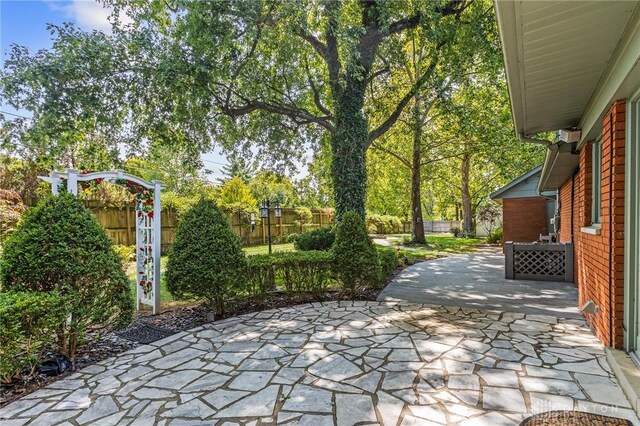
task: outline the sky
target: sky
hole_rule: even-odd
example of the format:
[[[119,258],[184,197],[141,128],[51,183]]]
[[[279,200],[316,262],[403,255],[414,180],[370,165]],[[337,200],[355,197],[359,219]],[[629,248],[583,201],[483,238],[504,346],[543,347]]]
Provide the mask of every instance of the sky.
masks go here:
[[[94,0],[0,0],[0,47],[1,53],[0,68],[4,68],[4,62],[13,44],[26,46],[31,51],[50,48],[52,44],[51,34],[47,29],[47,23],[59,25],[65,22],[71,22],[86,30],[96,29],[106,31],[111,30],[108,18],[110,11]],[[212,171],[208,178],[214,180],[222,176],[220,169],[223,164],[227,164],[226,158],[220,152],[213,152],[202,155],[205,168]],[[0,104],[0,110],[5,112],[25,114],[6,105]]]

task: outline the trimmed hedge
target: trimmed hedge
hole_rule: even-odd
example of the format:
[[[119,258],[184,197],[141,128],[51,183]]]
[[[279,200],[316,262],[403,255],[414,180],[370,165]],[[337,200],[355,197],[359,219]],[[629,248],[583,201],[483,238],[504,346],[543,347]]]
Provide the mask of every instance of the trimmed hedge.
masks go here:
[[[0,380],[5,383],[9,382],[25,370],[30,375],[40,362],[42,352],[54,345],[60,325],[64,323],[68,313],[65,302],[57,293],[35,292],[2,292],[0,296],[0,346]]]
[[[330,284],[332,275],[333,259],[332,253],[325,251],[304,251],[302,252],[287,252],[248,256],[247,281],[247,293],[252,296],[261,297],[269,291],[276,288],[276,284],[281,284],[286,292],[291,293],[308,292],[318,294],[325,292]]]
[[[380,272],[380,279],[381,283],[385,283],[395,272],[399,265],[398,264],[399,259],[398,258],[397,252],[395,249],[383,248],[377,248],[378,260]]]
[[[294,241],[294,245],[297,250],[307,251],[322,250],[330,250],[335,240],[335,233],[332,227],[326,227],[311,231],[310,231],[297,235]]]

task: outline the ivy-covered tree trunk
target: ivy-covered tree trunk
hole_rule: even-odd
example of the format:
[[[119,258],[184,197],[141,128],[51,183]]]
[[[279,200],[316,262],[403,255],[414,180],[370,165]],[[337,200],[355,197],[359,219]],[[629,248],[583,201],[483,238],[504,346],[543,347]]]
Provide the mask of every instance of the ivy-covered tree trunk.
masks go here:
[[[332,156],[331,168],[334,188],[336,216],[339,220],[346,211],[353,210],[364,218],[365,212],[366,182],[367,178],[365,160],[365,155],[368,144],[368,126],[362,110],[364,95],[364,84],[354,82],[351,86],[346,88],[338,98],[336,104],[336,132],[331,136]]]
[[[473,225],[471,201],[471,196],[469,190],[469,176],[470,172],[471,154],[465,153],[462,158],[461,169],[461,189],[462,207],[463,229],[465,233],[471,233],[473,230]]]

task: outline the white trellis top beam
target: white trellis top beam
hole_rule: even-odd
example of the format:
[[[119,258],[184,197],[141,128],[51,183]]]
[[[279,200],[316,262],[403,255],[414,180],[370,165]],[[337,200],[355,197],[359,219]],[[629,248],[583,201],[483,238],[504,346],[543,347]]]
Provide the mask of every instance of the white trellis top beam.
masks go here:
[[[101,179],[109,181],[113,181],[118,179],[122,179],[130,181],[140,185],[148,189],[155,189],[155,182],[149,182],[134,175],[132,175],[121,170],[94,172],[82,174],[79,170],[72,169],[68,169],[63,172],[51,172],[49,176],[38,176],[42,180],[50,183],[56,186],[63,180],[67,180],[68,181],[75,178],[76,182],[83,182],[97,179]],[[162,184],[161,189],[165,189],[167,187]]]

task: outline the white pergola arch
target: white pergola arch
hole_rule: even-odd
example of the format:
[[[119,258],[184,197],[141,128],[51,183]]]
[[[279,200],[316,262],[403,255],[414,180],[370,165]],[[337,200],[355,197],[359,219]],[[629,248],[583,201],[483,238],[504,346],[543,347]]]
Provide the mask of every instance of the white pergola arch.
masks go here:
[[[83,182],[98,181],[106,181],[124,186],[133,194],[144,194],[147,198],[135,197],[136,235],[136,303],[138,310],[141,304],[151,305],[155,315],[160,309],[160,267],[161,245],[161,213],[160,192],[164,188],[159,180],[149,182],[121,170],[92,172],[83,172],[73,169],[68,169],[63,172],[54,171],[47,176],[40,176],[41,179],[50,183],[53,195],[57,195],[61,189],[65,188],[70,194],[78,195],[78,185]],[[152,199],[152,203],[147,202]]]

